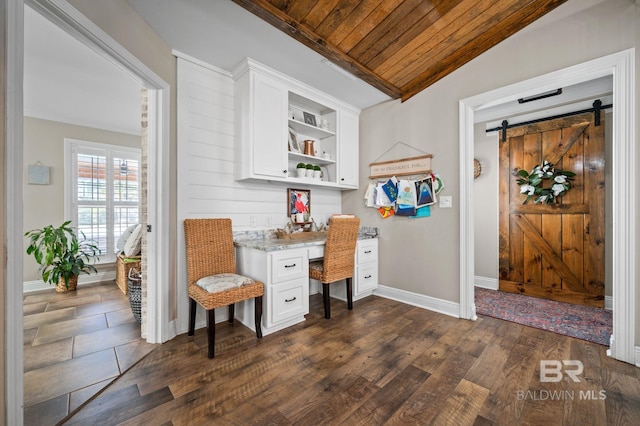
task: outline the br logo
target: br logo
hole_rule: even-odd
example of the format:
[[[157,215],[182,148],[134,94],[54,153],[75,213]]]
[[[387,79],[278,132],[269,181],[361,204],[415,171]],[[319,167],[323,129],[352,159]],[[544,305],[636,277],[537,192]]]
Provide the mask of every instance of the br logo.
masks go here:
[[[582,374],[584,367],[582,362],[578,360],[540,360],[540,382],[560,382],[563,377],[563,373],[575,382],[580,382],[579,375]]]

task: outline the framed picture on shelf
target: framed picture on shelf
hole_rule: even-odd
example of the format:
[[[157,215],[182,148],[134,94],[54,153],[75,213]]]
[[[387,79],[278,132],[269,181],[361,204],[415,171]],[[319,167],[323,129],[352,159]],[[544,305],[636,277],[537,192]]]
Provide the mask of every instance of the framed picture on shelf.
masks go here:
[[[304,121],[305,123],[313,126],[317,126],[316,122],[316,118],[314,114],[306,112],[303,112],[304,117]]]
[[[298,140],[297,144],[298,148],[298,152],[302,154],[303,152],[304,154],[304,148],[305,144],[303,140]]]
[[[288,214],[289,217],[294,217],[298,213],[310,215],[310,190],[304,190],[298,189],[288,188],[287,192]]]
[[[300,151],[297,138],[297,133],[290,127],[289,126],[288,141],[288,146],[289,151],[299,153]]]

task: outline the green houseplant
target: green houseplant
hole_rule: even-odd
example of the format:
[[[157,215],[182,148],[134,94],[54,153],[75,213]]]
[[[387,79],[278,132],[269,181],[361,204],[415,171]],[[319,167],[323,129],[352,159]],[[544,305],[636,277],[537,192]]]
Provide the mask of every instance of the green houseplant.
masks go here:
[[[80,241],[73,229],[69,226],[72,221],[67,221],[58,227],[49,225],[41,229],[36,229],[26,232],[25,236],[31,239],[26,251],[28,255],[33,255],[36,261],[40,266],[40,271],[45,282],[56,285],[56,291],[62,292],[76,289],[78,277],[82,272],[88,274],[97,272],[93,263],[102,252],[96,245],[86,239],[84,232],[80,232],[82,238]]]
[[[306,164],[306,177],[313,177],[313,164]]]
[[[306,164],[301,162],[297,164],[296,168],[298,177],[305,177],[306,175]]]

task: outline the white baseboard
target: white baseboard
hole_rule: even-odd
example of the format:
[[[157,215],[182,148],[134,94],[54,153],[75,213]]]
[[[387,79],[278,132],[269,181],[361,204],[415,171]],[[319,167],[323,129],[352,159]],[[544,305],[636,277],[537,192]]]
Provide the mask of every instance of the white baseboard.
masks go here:
[[[498,279],[494,278],[490,278],[479,276],[474,276],[474,286],[492,290],[498,290],[499,286],[499,284]]]
[[[449,301],[418,294],[411,292],[385,286],[379,285],[377,289],[373,292],[374,295],[398,301],[404,303],[447,315],[457,318],[461,317],[459,314],[460,310],[459,303]]]
[[[605,300],[604,309],[607,310],[612,311],[613,309],[613,297],[611,296],[605,296],[604,302]]]
[[[635,346],[635,352],[634,350],[635,356],[635,365],[636,367],[640,367],[640,346]]]
[[[484,277],[478,276],[474,276],[474,286],[492,290],[498,290],[499,287],[499,283],[498,279]],[[613,310],[613,298],[610,296],[605,296],[604,302],[604,310]]]
[[[85,275],[80,275],[78,282],[78,286],[86,285],[106,281],[115,280],[116,276],[115,271],[107,271],[103,272],[98,272],[97,274]],[[27,281],[23,283],[23,293],[30,293],[45,290],[52,290],[56,287],[41,280],[35,280],[33,281]]]

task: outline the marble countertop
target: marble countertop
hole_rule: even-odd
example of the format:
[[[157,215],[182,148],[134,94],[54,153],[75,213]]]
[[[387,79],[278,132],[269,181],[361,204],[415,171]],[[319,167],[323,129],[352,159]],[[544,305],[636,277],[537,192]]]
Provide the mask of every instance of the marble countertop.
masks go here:
[[[269,252],[272,251],[292,249],[302,248],[316,246],[321,246],[325,245],[326,239],[326,235],[321,235],[307,238],[291,239],[266,238],[262,239],[250,239],[234,241],[235,246],[255,249]],[[359,240],[375,238],[375,236],[365,235],[360,235],[358,238]]]
[[[315,246],[321,246],[325,244],[326,239],[326,235],[321,236],[316,236],[308,238],[292,239],[280,239],[276,238],[256,239],[245,240],[239,241],[235,241],[235,247],[243,247],[266,251],[272,251],[290,249],[301,248]]]

